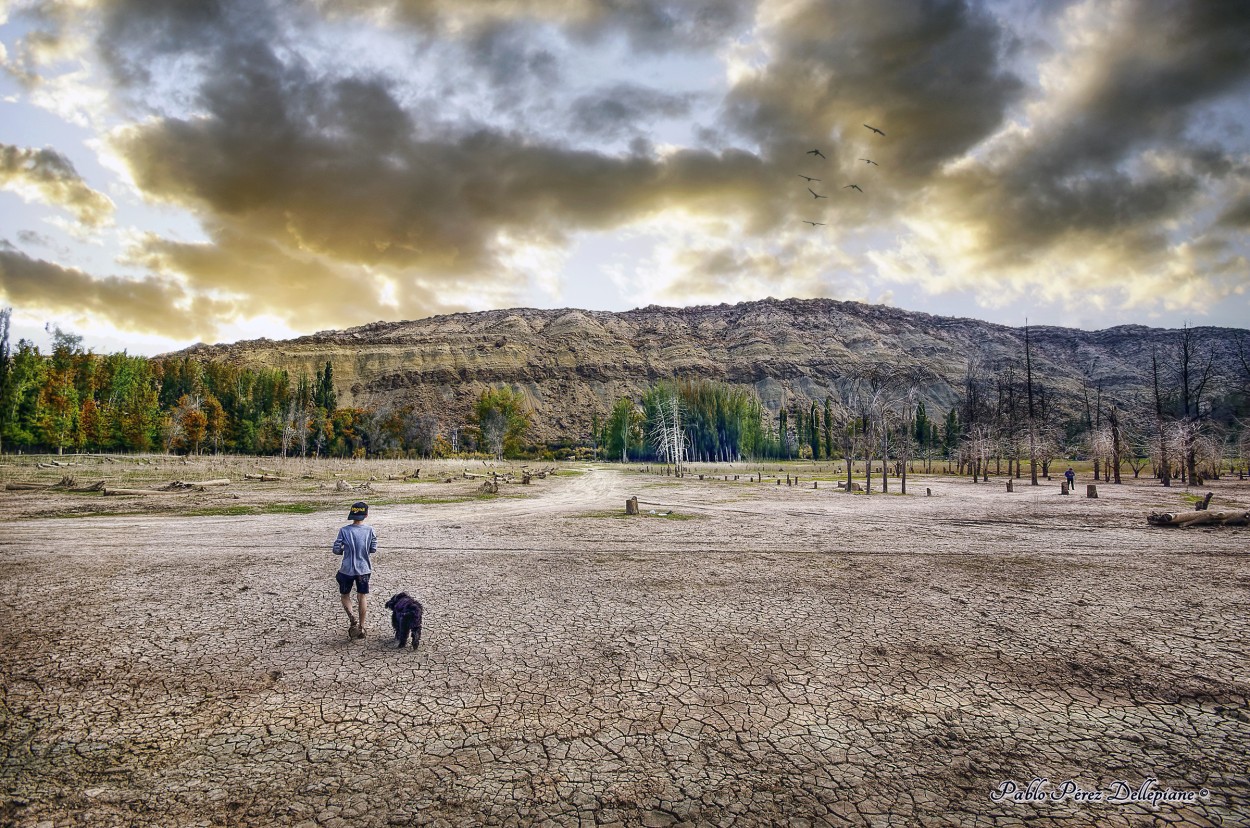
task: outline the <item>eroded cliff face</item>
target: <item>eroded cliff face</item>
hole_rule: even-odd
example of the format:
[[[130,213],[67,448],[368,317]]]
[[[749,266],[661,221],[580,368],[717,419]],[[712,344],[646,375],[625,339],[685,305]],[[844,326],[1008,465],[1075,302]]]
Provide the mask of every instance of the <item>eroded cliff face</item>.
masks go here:
[[[769,408],[800,399],[844,398],[857,377],[879,368],[924,369],[932,373],[919,390],[935,418],[955,404],[970,360],[981,362],[990,376],[1014,359],[1019,380],[1024,372],[1024,329],[850,302],[771,299],[740,304],[681,308],[650,307],[621,313],[569,310],[510,309],[370,325],[282,341],[259,340],[212,346],[198,345],[180,353],[252,367],[276,367],[313,376],[331,361],[341,404],[374,407],[411,404],[438,414],[447,426],[466,423],[472,404],[487,387],[508,385],[526,394],[534,410],[532,438],[542,444],[588,437],[593,414],[603,415],[620,396],[636,397],[660,379],[712,379],[752,388]],[[1103,392],[1125,402],[1148,393],[1151,348],[1173,348],[1180,332],[1129,326],[1093,332],[1049,327],[1031,328],[1034,380],[1044,386],[1053,405],[1071,408],[1083,403],[1082,382],[1090,376],[1102,380]],[[1196,332],[1227,359],[1241,330],[1204,328]]]

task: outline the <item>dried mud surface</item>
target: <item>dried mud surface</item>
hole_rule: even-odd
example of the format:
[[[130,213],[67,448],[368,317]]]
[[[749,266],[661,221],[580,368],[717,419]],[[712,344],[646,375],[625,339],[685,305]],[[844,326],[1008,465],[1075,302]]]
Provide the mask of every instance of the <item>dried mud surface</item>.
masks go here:
[[[419,484],[384,479],[408,464],[285,464],[276,484],[235,484],[222,491],[132,499],[49,492],[0,492],[5,571],[0,587],[0,824],[44,828],[65,825],[843,825],[1110,826],[1250,824],[1250,570],[1246,528],[1152,529],[1143,518],[1150,509],[1192,508],[1182,492],[1136,483],[1099,487],[1099,500],[1059,496],[1057,481],[1036,488],[913,476],[910,495],[847,496],[807,476],[799,487],[740,481],[659,478],[633,469],[580,467],[478,500],[475,480]],[[328,545],[358,492],[326,491],[335,475],[372,483],[370,521],[380,535],[366,639],[348,642]],[[1116,780],[1207,794],[1189,803],[994,802],[989,795],[1006,779],[1024,786],[1035,777],[1107,792]],[[384,599],[402,589],[426,603],[421,650],[394,650]],[[238,477],[242,461],[134,466],[133,479]],[[1214,482],[1217,503],[1247,504],[1250,483]],[[61,470],[2,468],[3,480],[57,479]],[[316,512],[231,514],[294,503]],[[624,518],[624,500],[637,494],[644,514]],[[465,464],[442,464],[437,473],[458,474]]]

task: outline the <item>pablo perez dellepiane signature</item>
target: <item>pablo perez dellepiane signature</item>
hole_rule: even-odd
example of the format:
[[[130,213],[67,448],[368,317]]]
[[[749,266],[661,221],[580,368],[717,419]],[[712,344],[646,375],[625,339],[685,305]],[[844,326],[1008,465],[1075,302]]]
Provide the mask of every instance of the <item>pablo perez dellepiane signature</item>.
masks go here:
[[[1189,805],[1208,800],[1211,792],[1205,788],[1194,790],[1179,790],[1169,787],[1159,787],[1157,778],[1148,777],[1136,786],[1124,780],[1114,780],[1101,787],[1084,789],[1077,781],[1070,779],[1053,783],[1047,778],[1035,778],[1025,785],[1015,780],[1004,780],[988,795],[994,803],[1008,802],[1026,804],[1058,803],[1067,802],[1117,805],[1140,804],[1155,807],[1162,805]]]

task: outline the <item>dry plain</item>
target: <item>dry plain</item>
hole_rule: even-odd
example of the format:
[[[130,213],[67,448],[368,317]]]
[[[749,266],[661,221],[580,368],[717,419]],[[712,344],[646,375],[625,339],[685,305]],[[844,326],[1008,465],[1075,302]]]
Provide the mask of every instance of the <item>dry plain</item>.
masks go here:
[[[698,468],[681,480],[632,467],[563,464],[557,474],[480,497],[482,463],[262,461],[278,481],[244,480],[254,459],[62,458],[79,465],[39,469],[34,458],[6,458],[0,480],[147,485],[228,477],[230,486],[146,497],[58,491],[0,491],[5,576],[0,584],[0,824],[20,826],[445,825],[1250,825],[1250,528],[1155,529],[1145,524],[1148,510],[1193,508],[1185,491],[1136,482],[1099,486],[1099,499],[1059,496],[1057,480],[1036,487],[913,475],[907,494],[844,495],[832,486],[833,470],[796,464]],[[380,541],[367,639],[349,643],[336,596],[329,546],[353,499],[368,499]],[[394,650],[383,600],[401,589],[420,597],[428,611],[421,650]],[[1250,482],[1213,481],[1216,504],[1250,503]],[[1006,781],[1026,792],[1032,779],[1049,780],[1018,802],[997,795]],[[780,469],[801,479],[797,487],[767,479]],[[638,496],[644,514],[625,518],[624,501]],[[396,479],[422,465],[420,481]],[[336,490],[339,479],[370,489]],[[1148,801],[1170,787],[1176,799]]]

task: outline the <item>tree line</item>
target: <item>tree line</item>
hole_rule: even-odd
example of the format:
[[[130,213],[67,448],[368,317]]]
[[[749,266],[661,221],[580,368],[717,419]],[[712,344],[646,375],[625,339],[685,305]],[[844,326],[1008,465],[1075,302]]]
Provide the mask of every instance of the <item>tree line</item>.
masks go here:
[[[463,423],[412,405],[340,406],[330,361],[312,376],[265,368],[253,369],[181,356],[148,358],[119,353],[100,355],[83,349],[81,337],[51,326],[52,350],[46,355],[26,339],[9,346],[10,308],[0,310],[0,450],[232,453],[295,456],[448,456],[472,453],[495,457],[572,456],[583,450],[601,459],[673,463],[801,459],[840,461],[878,475],[883,486],[916,464],[987,481],[990,475],[1047,476],[1056,459],[1087,458],[1099,480],[1148,473],[1167,485],[1217,476],[1227,469],[1244,469],[1250,446],[1250,347],[1243,336],[1229,354],[1188,328],[1151,352],[1148,391],[1127,397],[1095,361],[1083,366],[1080,392],[1064,391],[1035,372],[1027,326],[1020,354],[995,360],[973,355],[955,389],[955,404],[937,408],[935,390],[946,385],[932,370],[876,366],[842,378],[821,397],[793,395],[770,407],[750,388],[706,380],[666,380],[593,414],[589,435],[566,435],[558,452],[528,443],[533,413],[523,393],[506,387],[483,390]]]
[[[1111,376],[1093,361],[1083,366],[1080,392],[1065,391],[1035,371],[1030,333],[1026,325],[1020,354],[995,360],[977,354],[970,358],[956,388],[956,404],[930,414],[932,389],[943,384],[932,370],[873,366],[839,380],[838,389],[819,398],[796,395],[769,409],[753,391],[713,381],[666,381],[655,384],[638,398],[622,398],[591,424],[596,453],[604,459],[671,463],[787,459],[844,460],[849,474],[856,463],[888,487],[888,474],[902,476],[917,463],[927,472],[940,462],[944,471],[983,481],[994,475],[1049,477],[1054,461],[1091,460],[1095,478],[1117,482],[1130,470],[1135,478],[1147,471],[1165,485],[1217,477],[1228,469],[1245,474],[1250,453],[1250,339],[1237,339],[1231,358],[1187,326],[1176,338],[1154,347],[1143,374],[1151,378],[1150,394],[1111,392]]]
[[[47,355],[27,339],[12,345],[9,340],[11,308],[0,309],[0,451],[234,453],[264,455],[357,457],[386,454],[442,456],[463,452],[480,452],[499,457],[520,455],[526,448],[524,441],[530,421],[521,396],[510,389],[490,389],[482,394],[465,426],[447,428],[439,416],[410,406],[339,407],[331,361],[313,376],[266,368],[251,369],[184,356],[148,358],[121,353],[97,354],[82,347],[82,337],[49,325],[52,348]]]

